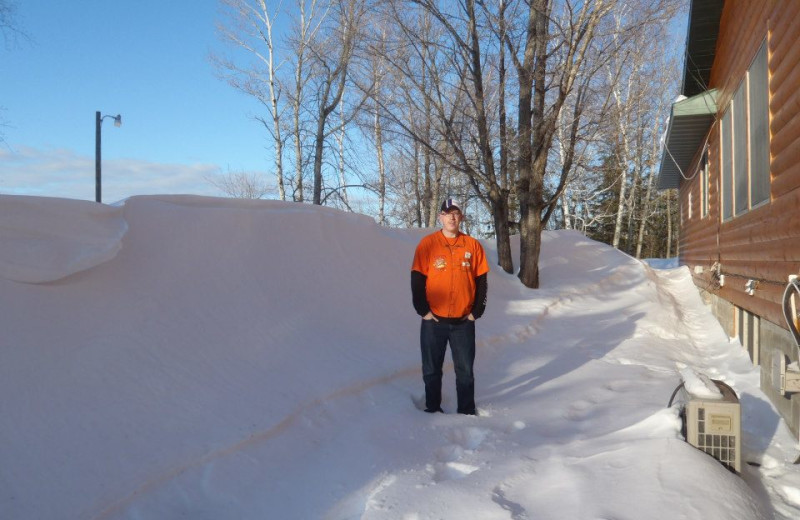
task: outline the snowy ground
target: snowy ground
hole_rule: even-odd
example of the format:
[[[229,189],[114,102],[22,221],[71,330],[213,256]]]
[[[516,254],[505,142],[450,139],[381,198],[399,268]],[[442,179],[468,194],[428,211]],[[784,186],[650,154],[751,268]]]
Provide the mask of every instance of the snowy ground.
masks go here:
[[[366,217],[301,204],[183,197],[136,197],[115,208],[89,202],[0,196],[0,519],[343,519],[733,520],[800,518],[800,466],[794,464],[799,446],[758,387],[759,375],[738,343],[729,340],[701,302],[685,268],[657,270],[575,232],[547,233],[543,241],[540,290],[528,290],[496,267],[489,275],[489,308],[478,323],[477,396],[480,417],[456,416],[451,367],[445,379],[445,415],[422,414],[413,404],[422,394],[418,347],[418,320],[410,303],[409,270],[414,248],[425,231],[383,229]],[[744,468],[741,478],[681,440],[677,409],[665,407],[685,368],[729,383],[740,396],[744,417]]]

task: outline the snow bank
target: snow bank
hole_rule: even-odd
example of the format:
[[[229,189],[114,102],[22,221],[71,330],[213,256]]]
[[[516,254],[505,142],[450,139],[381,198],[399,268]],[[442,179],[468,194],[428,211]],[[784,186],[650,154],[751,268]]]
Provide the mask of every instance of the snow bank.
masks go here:
[[[111,260],[121,249],[121,241],[127,229],[127,224],[122,214],[122,209],[85,201],[36,197],[0,195],[0,277],[19,282],[34,283],[52,282]]]
[[[528,519],[546,520],[635,519],[778,520],[800,518],[800,478],[789,434],[758,387],[759,375],[742,347],[732,344],[700,300],[688,269],[653,271],[629,256],[572,232],[548,232],[543,236],[540,290],[523,288],[516,276],[491,268],[487,311],[477,324],[476,398],[480,416],[455,415],[455,384],[450,360],[445,367],[443,414],[424,414],[415,407],[423,390],[419,356],[419,319],[410,303],[409,270],[416,242],[430,230],[382,228],[370,218],[305,204],[187,197],[134,197],[124,202],[124,218],[130,226],[115,260],[53,284],[21,284],[0,277],[0,519],[25,520],[52,518],[115,520],[178,518],[226,520],[295,520]],[[666,402],[678,382],[677,363],[726,381],[742,396],[745,459],[761,466],[746,466],[742,479],[680,438],[680,419]],[[38,232],[75,237],[53,229],[83,229],[95,204],[47,200],[41,212],[56,212]],[[16,200],[2,222],[24,220],[32,208]],[[122,217],[103,208],[97,219],[109,225]],[[489,259],[497,258],[493,244],[484,240]]]

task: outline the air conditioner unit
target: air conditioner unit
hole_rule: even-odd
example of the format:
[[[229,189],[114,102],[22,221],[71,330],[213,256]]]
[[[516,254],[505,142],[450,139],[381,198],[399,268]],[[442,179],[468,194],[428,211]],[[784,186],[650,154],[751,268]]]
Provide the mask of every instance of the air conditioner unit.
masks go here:
[[[712,380],[722,394],[720,398],[697,397],[688,392],[684,387],[682,392],[684,423],[686,441],[693,446],[707,453],[731,470],[741,473],[741,407],[737,395],[727,384],[717,380]]]

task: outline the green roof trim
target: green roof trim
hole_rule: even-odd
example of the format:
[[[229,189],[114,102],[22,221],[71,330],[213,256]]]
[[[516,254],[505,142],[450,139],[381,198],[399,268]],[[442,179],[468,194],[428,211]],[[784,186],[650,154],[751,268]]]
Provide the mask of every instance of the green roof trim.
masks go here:
[[[718,90],[714,89],[676,102],[672,106],[668,129],[665,137],[658,177],[658,189],[678,188],[682,175],[688,177],[692,174],[687,171],[698,151],[702,146],[715,119],[717,111],[716,99]]]

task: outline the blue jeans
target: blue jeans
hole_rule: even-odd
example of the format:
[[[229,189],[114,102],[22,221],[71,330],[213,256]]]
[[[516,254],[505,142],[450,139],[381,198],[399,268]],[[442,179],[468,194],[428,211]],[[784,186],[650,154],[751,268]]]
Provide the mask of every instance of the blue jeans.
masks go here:
[[[474,380],[473,367],[475,356],[475,322],[468,319],[455,322],[428,320],[422,320],[420,337],[421,341],[422,369],[426,395],[426,410],[431,411],[440,410],[441,402],[442,371],[446,348],[449,341],[455,371],[458,409],[458,413],[475,415],[476,411],[474,396]]]

